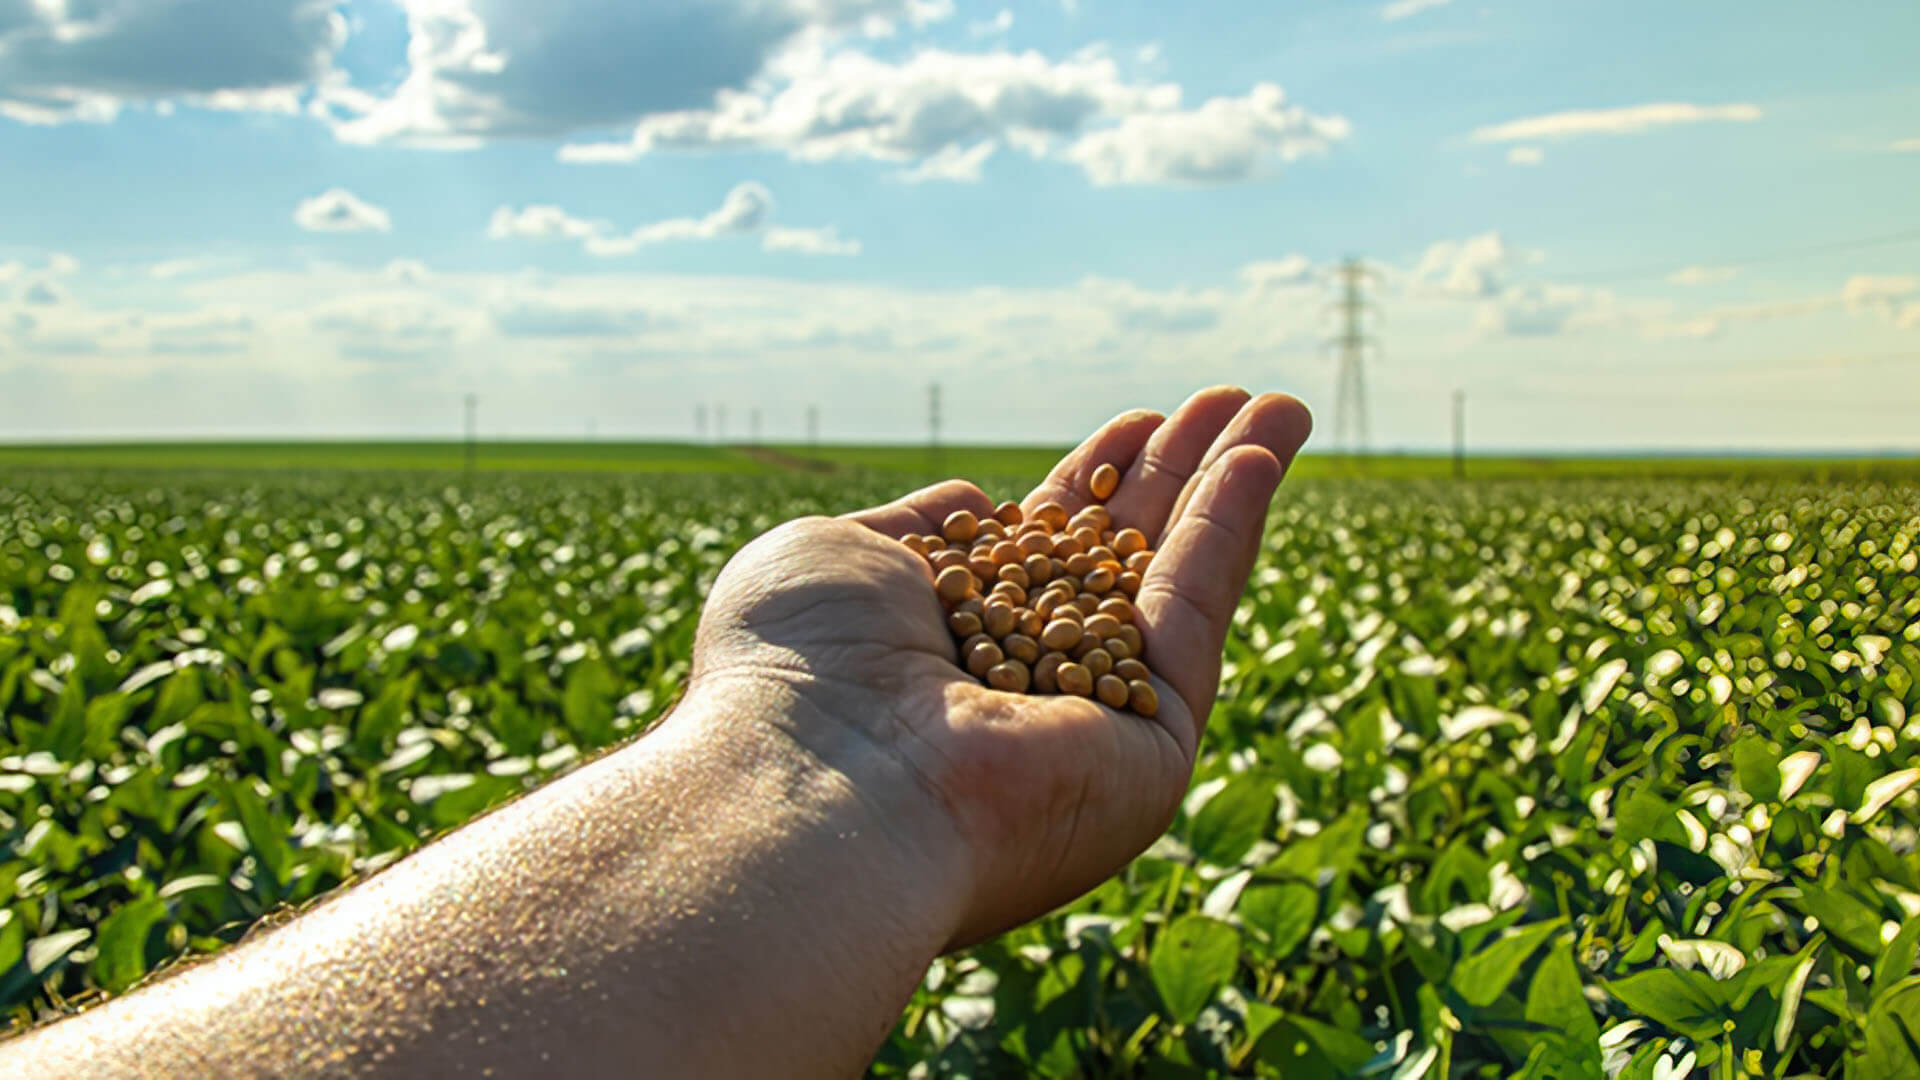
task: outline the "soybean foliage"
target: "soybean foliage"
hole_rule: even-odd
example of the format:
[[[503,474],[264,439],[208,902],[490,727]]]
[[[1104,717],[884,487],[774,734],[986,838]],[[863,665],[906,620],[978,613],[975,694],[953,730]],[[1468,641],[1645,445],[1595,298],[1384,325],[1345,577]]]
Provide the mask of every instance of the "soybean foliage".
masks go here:
[[[1774,479],[1568,478],[1472,482],[1314,480],[1289,486],[1227,652],[1227,675],[1189,797],[1168,838],[1069,910],[935,965],[872,1067],[876,1075],[1424,1077],[1920,1076],[1920,886],[1914,709],[1920,706],[1920,489],[1895,474],[1831,485]],[[429,475],[43,473],[0,487],[0,1007],[17,1019],[138,980],[176,955],[218,949],[276,910],[306,902],[644,727],[674,700],[703,590],[732,550],[779,519],[877,501],[894,485],[843,476],[492,479],[465,495]]]

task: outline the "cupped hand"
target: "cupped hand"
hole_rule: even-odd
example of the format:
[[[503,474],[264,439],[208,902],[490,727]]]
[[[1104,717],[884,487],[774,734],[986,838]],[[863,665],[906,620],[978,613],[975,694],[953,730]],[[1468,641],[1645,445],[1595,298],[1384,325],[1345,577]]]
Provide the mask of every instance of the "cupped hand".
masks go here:
[[[747,696],[758,686],[779,693],[782,706],[756,714],[831,769],[850,755],[882,755],[903,787],[930,806],[927,819],[948,825],[914,837],[923,846],[958,845],[968,893],[958,905],[949,947],[959,947],[1029,920],[1091,889],[1152,843],[1167,827],[1190,781],[1198,740],[1216,694],[1225,634],[1258,553],[1270,499],[1312,425],[1305,407],[1292,398],[1218,387],[1195,395],[1169,417],[1142,411],[1116,417],[1065,457],[1022,503],[1027,511],[1051,500],[1073,511],[1086,504],[1089,477],[1100,464],[1115,464],[1123,480],[1107,504],[1118,527],[1138,527],[1158,551],[1137,597],[1138,618],[1161,704],[1152,720],[1077,697],[1018,695],[988,689],[960,668],[927,563],[897,542],[903,535],[936,533],[951,511],[991,514],[992,500],[973,484],[953,480],[846,518],[801,520],[776,528],[744,549],[719,577],[701,622],[690,694]]]

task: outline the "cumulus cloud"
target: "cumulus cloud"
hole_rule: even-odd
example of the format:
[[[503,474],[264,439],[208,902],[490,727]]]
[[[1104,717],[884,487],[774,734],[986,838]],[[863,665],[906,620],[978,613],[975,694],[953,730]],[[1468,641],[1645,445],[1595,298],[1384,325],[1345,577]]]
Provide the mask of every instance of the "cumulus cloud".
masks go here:
[[[1399,21],[1428,10],[1446,5],[1451,0],[1395,0],[1381,7],[1381,17],[1386,21]]]
[[[1529,146],[1517,146],[1510,149],[1506,156],[1510,164],[1525,166],[1536,166],[1542,164],[1544,160],[1544,151],[1537,147]]]
[[[1749,104],[1705,105],[1686,103],[1653,103],[1619,108],[1566,111],[1523,118],[1479,128],[1472,133],[1475,142],[1511,142],[1541,139],[1556,139],[1595,134],[1633,134],[1668,126],[1714,122],[1754,122],[1764,117],[1759,106]]]
[[[795,228],[774,226],[767,229],[763,239],[763,248],[768,251],[782,251],[813,255],[852,256],[860,254],[862,246],[858,240],[841,238],[833,226],[817,228]]]
[[[332,340],[342,358],[376,363],[421,361],[445,356],[460,332],[449,312],[427,300],[372,298],[361,296],[320,308],[309,315],[307,324],[314,331]]]
[[[588,253],[605,258],[632,254],[644,247],[672,241],[708,240],[731,235],[760,235],[763,249],[819,255],[855,255],[861,250],[859,241],[841,238],[833,227],[813,228],[780,227],[772,225],[773,199],[769,191],[759,183],[747,182],[734,186],[717,209],[703,216],[665,219],[622,232],[606,222],[575,217],[556,205],[538,205],[517,209],[505,206],[495,211],[487,232],[493,239],[567,240],[580,242]]]
[[[1126,117],[1117,127],[1088,133],[1071,147],[1065,156],[1082,166],[1091,180],[1099,185],[1165,183],[1211,184],[1248,179],[1269,161],[1287,162],[1321,151],[1350,134],[1345,118],[1316,116],[1288,103],[1280,86],[1262,83],[1242,98],[1215,98],[1192,110],[1139,113]]]
[[[1416,287],[1425,287],[1447,295],[1464,298],[1491,298],[1502,291],[1505,277],[1515,260],[1514,254],[1499,232],[1492,231],[1460,241],[1441,241],[1430,246],[1413,272],[1411,280]]]
[[[1531,337],[1556,335],[1576,327],[1606,320],[1613,296],[1605,291],[1570,285],[1538,284],[1513,287],[1481,306],[1477,321],[1483,331],[1499,335]]]
[[[1740,272],[1735,268],[1692,265],[1678,269],[1668,276],[1669,283],[1684,286],[1703,286],[1722,283],[1733,279]]]
[[[1035,52],[958,53],[928,48],[897,64],[851,50],[834,53],[796,70],[777,91],[721,94],[714,107],[648,116],[625,142],[579,144],[563,148],[561,159],[581,163],[626,161],[660,150],[755,148],[780,150],[801,161],[861,158],[901,164],[905,179],[978,180],[982,163],[1001,145],[1077,163],[1096,183],[1206,183],[1245,179],[1268,161],[1290,161],[1347,136],[1348,122],[1337,116],[1317,116],[1288,103],[1280,87],[1263,83],[1243,97],[1214,98],[1193,109],[1181,109],[1178,85],[1129,83],[1111,58],[1090,51],[1058,62]]]
[[[398,0],[409,21],[408,73],[392,93],[384,96],[338,86],[322,96],[321,112],[335,122],[337,135],[350,142],[397,140],[457,145],[500,136],[552,136],[630,124],[657,113],[708,107],[719,93],[749,88],[782,55],[820,35],[858,32],[883,36],[898,22],[923,23],[949,16],[952,4],[925,0],[660,0],[643,3],[609,3],[605,0]]]
[[[1244,265],[1239,272],[1240,278],[1249,290],[1255,293],[1266,293],[1279,289],[1309,285],[1315,282],[1318,272],[1311,259],[1305,255],[1296,253],[1274,260],[1258,261]]]
[[[68,0],[64,2],[0,2],[0,116],[35,124],[112,120],[128,104],[183,100],[214,108],[292,108],[300,91],[326,74],[348,31],[335,0],[197,0],[163,3],[146,0]]]
[[[997,36],[1011,30],[1014,20],[1014,15],[1010,9],[1003,8],[991,20],[978,20],[969,24],[969,34],[976,38]]]
[[[293,220],[300,229],[312,232],[390,232],[392,227],[391,217],[387,211],[364,201],[345,189],[335,188],[300,203],[294,211]]]

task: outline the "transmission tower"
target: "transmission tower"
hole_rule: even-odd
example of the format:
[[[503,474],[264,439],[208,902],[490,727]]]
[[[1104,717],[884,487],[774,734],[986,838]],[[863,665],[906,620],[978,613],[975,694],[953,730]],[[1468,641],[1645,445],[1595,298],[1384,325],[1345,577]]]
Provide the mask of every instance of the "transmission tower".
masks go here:
[[[1370,346],[1377,349],[1379,343],[1365,332],[1366,319],[1375,310],[1363,294],[1373,276],[1360,259],[1349,257],[1336,271],[1340,294],[1332,307],[1340,319],[1340,331],[1328,344],[1339,351],[1339,368],[1336,399],[1334,442],[1337,449],[1365,455],[1370,445],[1369,415],[1364,368],[1365,355]]]

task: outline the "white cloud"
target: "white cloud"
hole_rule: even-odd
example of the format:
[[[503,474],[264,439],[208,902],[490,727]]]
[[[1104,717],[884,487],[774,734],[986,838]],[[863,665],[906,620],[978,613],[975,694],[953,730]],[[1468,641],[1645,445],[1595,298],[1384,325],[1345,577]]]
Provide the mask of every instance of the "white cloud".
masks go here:
[[[1441,241],[1430,246],[1412,273],[1412,283],[1417,287],[1430,288],[1446,295],[1465,298],[1487,298],[1495,296],[1503,290],[1505,277],[1516,257],[1499,232],[1491,231],[1460,241]]]
[[[1014,21],[1013,11],[1003,8],[991,20],[980,20],[969,24],[969,35],[977,38],[988,37],[1004,34],[1011,29]]]
[[[27,284],[20,294],[20,302],[32,306],[54,306],[65,302],[67,298],[66,292],[53,280],[46,278],[39,278]]]
[[[747,182],[734,186],[717,209],[703,216],[666,219],[621,232],[606,222],[575,217],[556,205],[536,205],[517,210],[507,206],[495,210],[487,232],[493,239],[564,240],[580,241],[588,253],[603,257],[629,256],[643,247],[674,241],[708,240],[731,235],[760,235],[763,249],[821,255],[855,255],[862,249],[857,240],[841,238],[833,227],[811,228],[779,227],[772,225],[773,199],[769,191],[759,183]]]
[[[1497,298],[1482,304],[1478,316],[1480,329],[1491,334],[1522,337],[1552,336],[1580,327],[1608,321],[1611,317],[1612,295],[1606,291],[1571,285],[1531,284],[1508,288]]]
[[[1920,328],[1920,276],[1906,275],[1855,275],[1848,280],[1842,290],[1841,300],[1850,314],[1879,314],[1901,329]]]
[[[816,255],[837,256],[854,256],[860,254],[863,245],[857,240],[841,238],[834,227],[808,228],[774,227],[767,228],[761,244],[766,251],[782,251]]]
[[[346,22],[334,0],[201,0],[167,3],[138,0],[43,0],[0,10],[0,115],[29,124],[111,121],[127,104],[184,101],[218,109],[286,108],[297,92],[323,76],[347,36]]]
[[[300,203],[293,213],[293,222],[301,229],[312,232],[390,232],[392,227],[391,216],[387,211],[364,201],[345,189],[335,188]]]
[[[1708,122],[1752,122],[1763,118],[1762,109],[1752,104],[1704,105],[1685,103],[1656,103],[1621,108],[1567,111],[1524,118],[1476,129],[1471,136],[1475,142],[1506,142],[1562,138],[1593,134],[1634,134],[1661,127]]]
[[[629,336],[659,326],[660,320],[647,310],[631,304],[609,303],[565,303],[544,299],[520,299],[498,306],[491,313],[491,319],[500,332],[510,337],[539,338],[576,338]]]
[[[1889,144],[1888,149],[1895,152],[1920,152],[1920,137],[1895,140]]]
[[[1307,154],[1320,152],[1348,135],[1351,128],[1343,117],[1312,115],[1301,107],[1288,104],[1281,87],[1263,82],[1242,98],[1214,98],[1191,110],[1136,113],[1123,119],[1117,127],[1091,132],[1079,139],[1066,153],[1098,185],[1184,182],[1198,185],[1248,179],[1270,161],[1289,162]]]
[[[1405,19],[1430,9],[1446,5],[1451,0],[1394,0],[1381,8],[1381,17],[1387,21],[1397,21]]]
[[[1666,278],[1672,284],[1684,286],[1703,286],[1723,283],[1736,277],[1739,272],[1737,268],[1693,265],[1675,271]]]
[[[329,86],[318,106],[343,140],[359,143],[397,140],[456,147],[499,136],[556,136],[635,123],[653,114],[708,107],[721,92],[742,92],[755,85],[782,56],[828,37],[854,33],[885,35],[899,22],[924,23],[949,16],[952,4],[925,0],[710,0],[700,3],[611,3],[605,0],[398,0],[409,18],[408,75],[385,97],[342,85]]]
[[[1244,285],[1253,293],[1264,294],[1278,289],[1313,285],[1316,281],[1318,272],[1311,259],[1304,254],[1292,254],[1279,259],[1259,261],[1247,264],[1240,269],[1239,276]]]
[[[1531,146],[1517,146],[1510,149],[1506,156],[1510,164],[1525,166],[1536,166],[1542,164],[1544,160],[1544,151],[1537,147]]]
[[[674,149],[760,148],[781,150],[797,160],[867,159],[902,164],[904,179],[978,180],[981,164],[1002,144],[1041,158],[1056,157],[1079,164],[1096,183],[1220,182],[1247,178],[1267,161],[1289,161],[1347,136],[1348,124],[1342,117],[1313,115],[1287,102],[1279,87],[1263,83],[1241,98],[1215,98],[1193,109],[1181,109],[1178,85],[1129,83],[1112,59],[1093,50],[1056,62],[1036,52],[957,53],[928,48],[897,64],[854,51],[823,54],[792,68],[784,85],[758,93],[722,93],[713,107],[661,114],[642,119],[626,142],[578,144],[561,149],[562,160],[583,163],[628,161],[652,152]]]
[[[551,240],[556,239],[586,240],[606,233],[610,227],[604,222],[587,220],[571,216],[558,205],[528,205],[518,210],[508,207],[500,207],[494,212],[488,230],[489,237],[497,240],[508,239]]]

